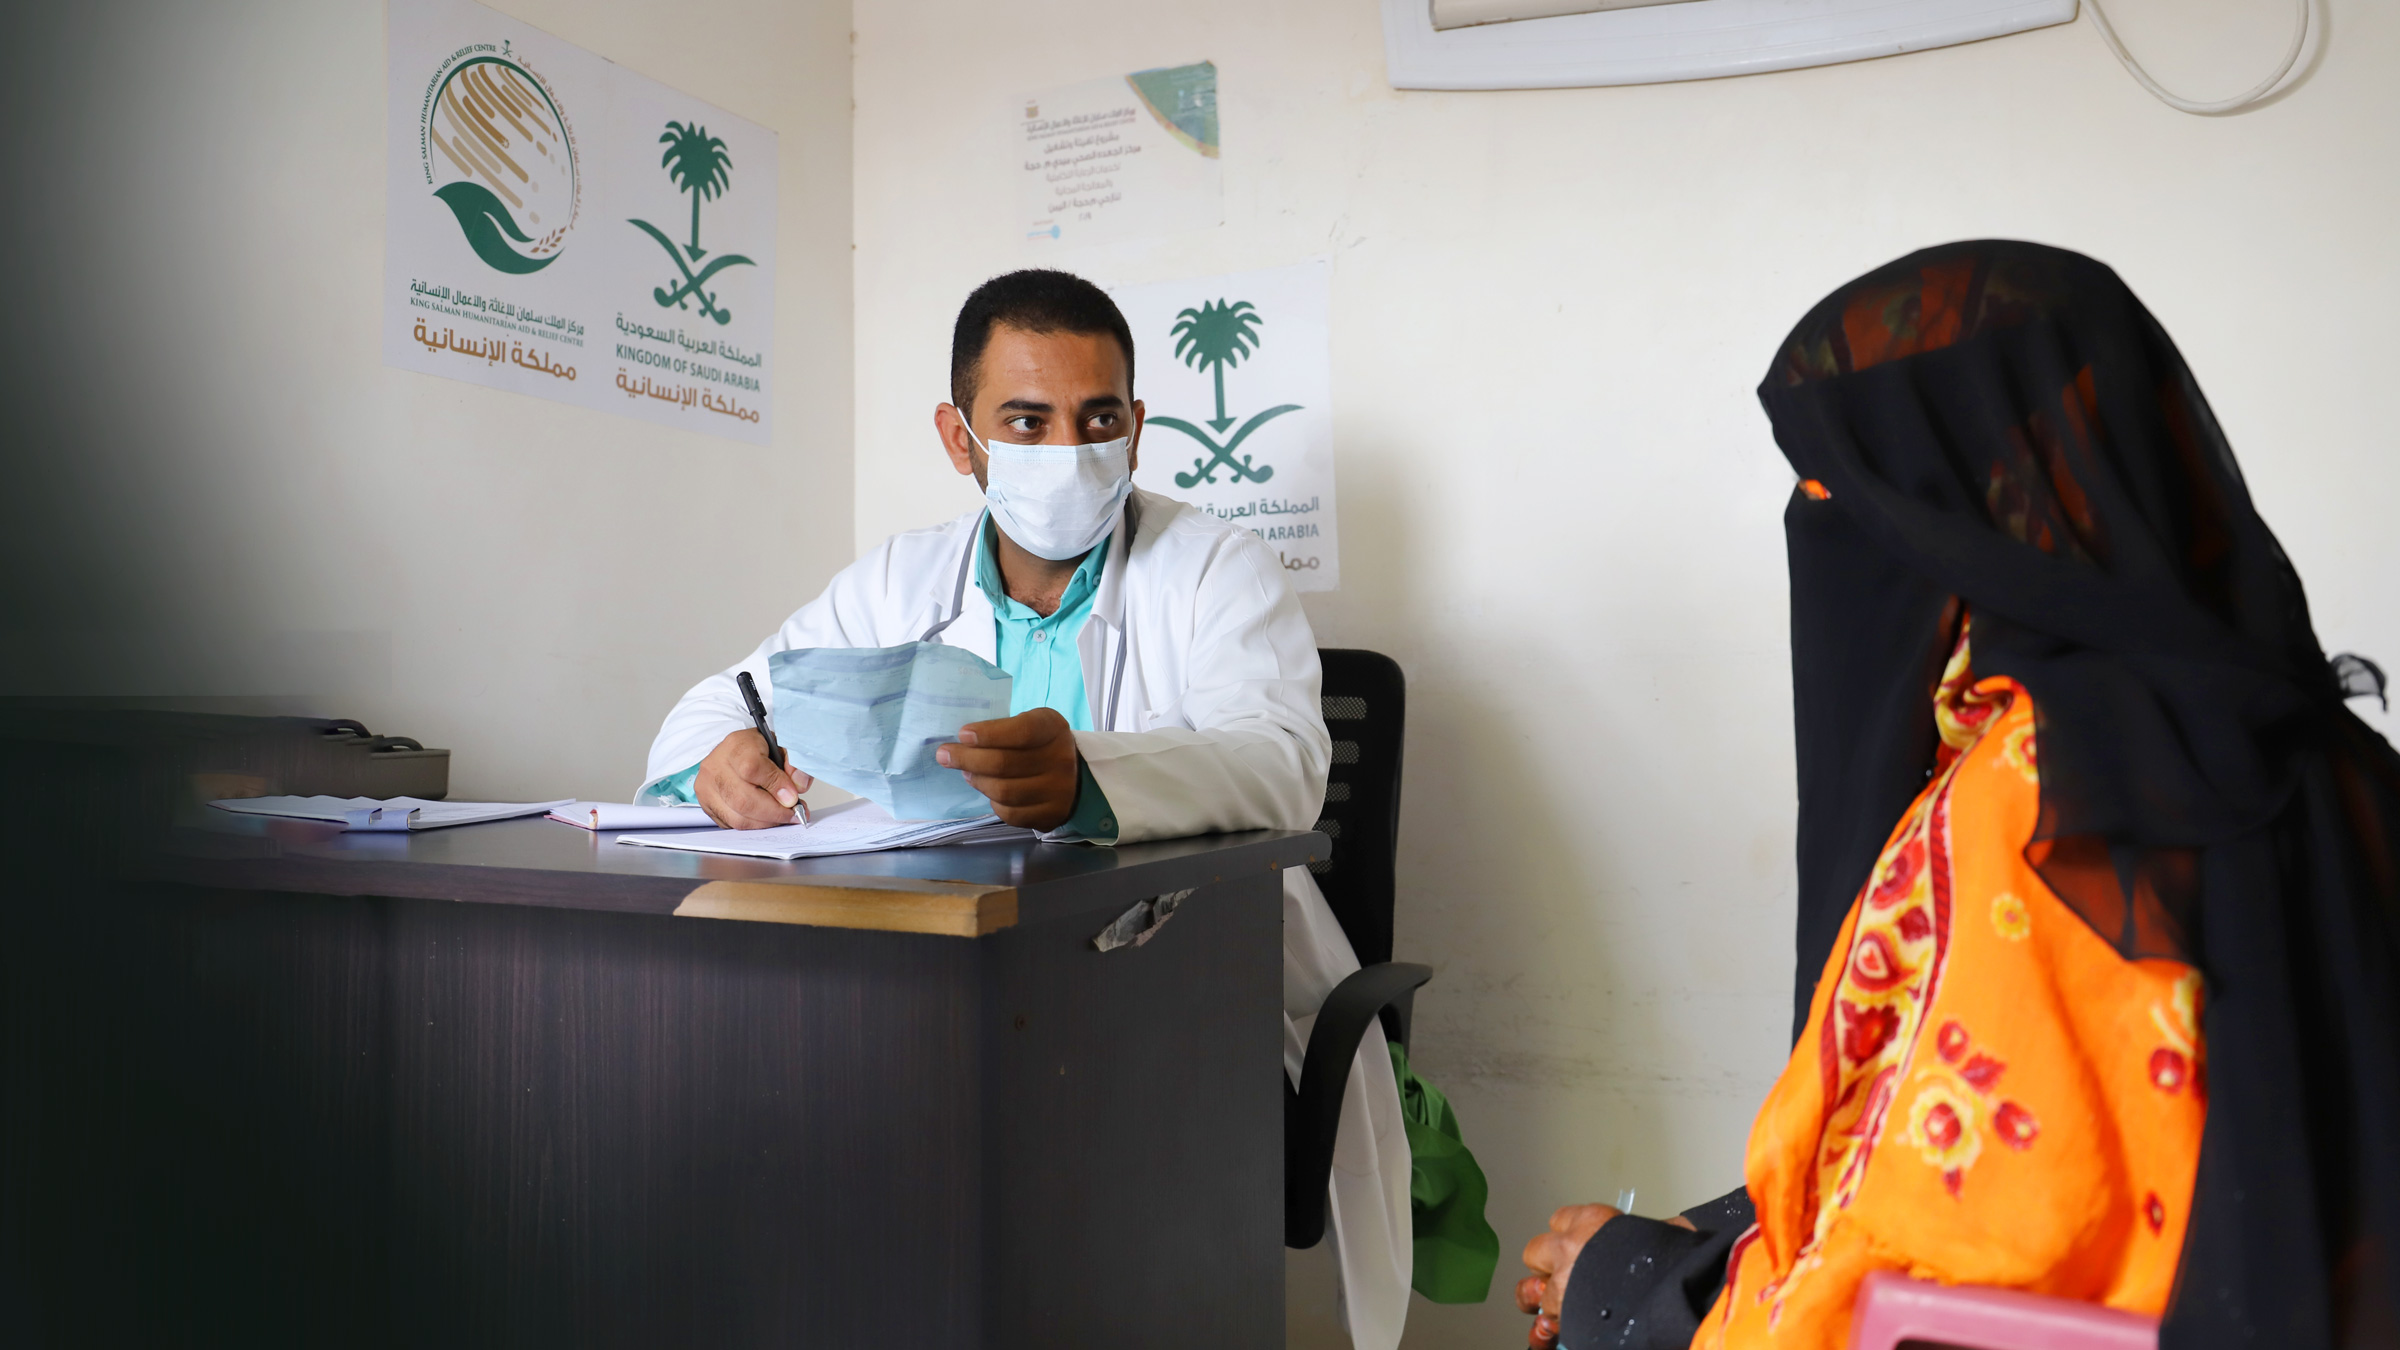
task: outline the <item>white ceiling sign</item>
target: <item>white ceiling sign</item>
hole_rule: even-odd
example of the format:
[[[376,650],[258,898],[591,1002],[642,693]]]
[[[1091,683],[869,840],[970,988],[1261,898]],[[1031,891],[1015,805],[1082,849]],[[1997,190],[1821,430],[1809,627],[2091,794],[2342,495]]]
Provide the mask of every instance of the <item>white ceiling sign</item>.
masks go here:
[[[1575,87],[1663,82],[1757,73],[1879,57],[1994,37],[2074,20],[2078,0],[1696,0],[1436,30],[1431,0],[1382,0],[1389,80],[1394,88],[1444,90]]]

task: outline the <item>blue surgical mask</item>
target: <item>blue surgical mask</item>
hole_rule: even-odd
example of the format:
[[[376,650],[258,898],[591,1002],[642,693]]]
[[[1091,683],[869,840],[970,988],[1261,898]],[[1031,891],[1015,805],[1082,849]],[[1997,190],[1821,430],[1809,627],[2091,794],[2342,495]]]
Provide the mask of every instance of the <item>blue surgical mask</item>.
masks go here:
[[[956,819],[990,814],[990,801],[968,784],[962,772],[937,763],[936,747],[953,742],[961,725],[1010,716],[1011,678],[1005,671],[962,648],[925,640],[886,648],[809,648],[772,653],[768,660],[775,732],[794,765],[847,791],[870,798],[898,819]]]
[[[1131,491],[1130,436],[1103,443],[1073,446],[984,443],[968,425],[968,434],[987,455],[985,498],[992,517],[1010,539],[1038,557],[1060,562],[1090,551],[1109,530],[1119,508]]]

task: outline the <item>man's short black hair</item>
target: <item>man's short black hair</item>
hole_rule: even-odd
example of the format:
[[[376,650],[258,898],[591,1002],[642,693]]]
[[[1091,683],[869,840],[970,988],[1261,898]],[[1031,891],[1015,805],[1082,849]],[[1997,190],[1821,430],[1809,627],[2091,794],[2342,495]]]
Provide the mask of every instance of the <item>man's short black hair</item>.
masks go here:
[[[970,413],[977,388],[980,362],[995,326],[1005,325],[1036,334],[1065,333],[1113,336],[1124,353],[1129,392],[1133,383],[1134,345],[1129,325],[1112,299],[1096,285],[1071,273],[1050,269],[1025,269],[994,277],[976,288],[965,301],[954,325],[950,380],[952,402],[964,413]]]

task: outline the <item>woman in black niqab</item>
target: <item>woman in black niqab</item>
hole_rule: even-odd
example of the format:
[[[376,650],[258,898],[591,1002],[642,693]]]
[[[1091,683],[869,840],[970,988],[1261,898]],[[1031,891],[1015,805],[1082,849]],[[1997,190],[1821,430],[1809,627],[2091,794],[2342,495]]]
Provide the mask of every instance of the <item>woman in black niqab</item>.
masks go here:
[[[2039,725],[2041,819],[2029,857],[2055,892],[2125,957],[2172,956],[2203,972],[2209,1105],[2186,1244],[2161,1337],[2165,1349],[2400,1345],[2400,757],[2343,702],[2382,683],[2370,663],[2322,654],[2297,574],[2253,506],[2226,440],[2171,339],[2110,269],[2078,254],[2022,243],[1976,241],[1915,253],[1843,287],[1796,327],[1759,393],[1803,486],[1787,512],[1800,792],[1798,1009],[1805,1021],[1815,979],[1888,834],[1926,782],[1937,742],[1927,697],[1970,612],[1977,674],[2011,676],[2031,692]]]

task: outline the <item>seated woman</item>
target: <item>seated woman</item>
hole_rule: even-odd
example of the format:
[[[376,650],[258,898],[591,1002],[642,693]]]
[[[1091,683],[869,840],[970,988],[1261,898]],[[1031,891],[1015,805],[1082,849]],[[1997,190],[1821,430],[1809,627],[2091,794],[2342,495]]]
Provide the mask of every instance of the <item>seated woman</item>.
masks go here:
[[[1751,1132],[1743,1189],[1667,1224],[1571,1205],[1528,1248],[1519,1297],[1539,1345],[1841,1348],[1862,1279],[1878,1269],[2163,1313],[2165,1347],[2400,1344],[2400,757],[2343,704],[2382,685],[2370,663],[2322,655],[2298,578],[2253,507],[2225,439],[2171,340],[2111,270],[2079,254],[1987,241],[1933,248],[1836,291],[1793,330],[1760,394],[1800,482],[1787,512],[1800,796],[1798,1042]]]

